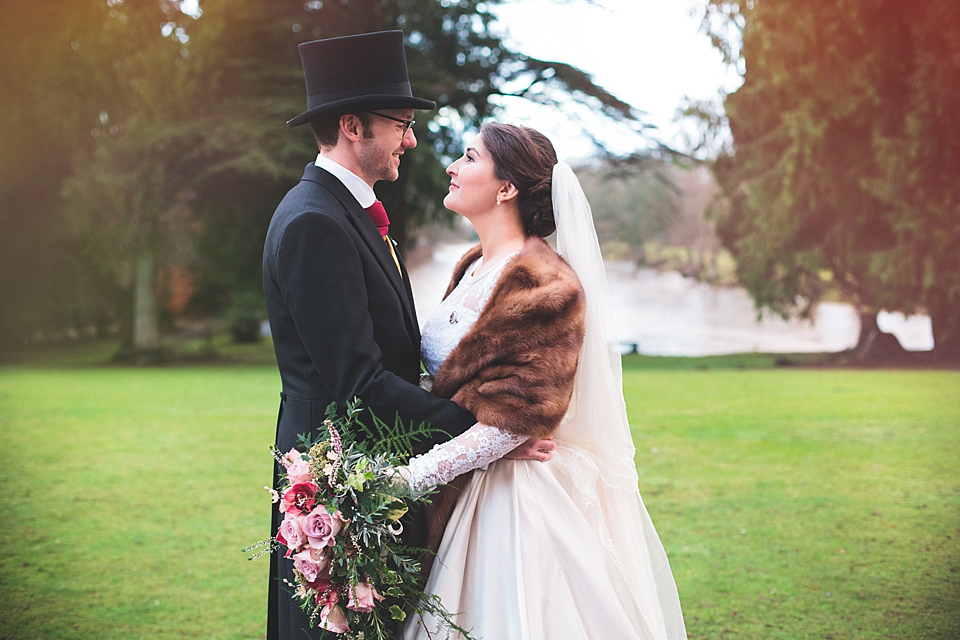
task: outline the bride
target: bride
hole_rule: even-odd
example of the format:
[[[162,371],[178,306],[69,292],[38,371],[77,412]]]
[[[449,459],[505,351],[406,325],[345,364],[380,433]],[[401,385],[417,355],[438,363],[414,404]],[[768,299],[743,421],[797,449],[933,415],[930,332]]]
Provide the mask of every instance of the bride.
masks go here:
[[[551,141],[533,129],[489,122],[447,171],[452,181],[443,205],[470,220],[480,237],[480,245],[468,252],[456,267],[446,298],[424,324],[421,351],[436,394],[451,398],[475,414],[479,422],[464,434],[412,460],[404,472],[411,484],[421,488],[447,484],[431,506],[436,553],[424,590],[439,596],[458,624],[478,640],[618,639],[675,640],[686,636],[675,584],[664,551],[640,497],[622,390],[619,353],[604,322],[605,276],[589,206],[569,165],[558,162]],[[557,446],[551,460],[544,462],[501,459],[528,438],[552,436]],[[403,629],[404,640],[445,637],[438,620],[414,613]],[[556,230],[557,253],[542,240]]]

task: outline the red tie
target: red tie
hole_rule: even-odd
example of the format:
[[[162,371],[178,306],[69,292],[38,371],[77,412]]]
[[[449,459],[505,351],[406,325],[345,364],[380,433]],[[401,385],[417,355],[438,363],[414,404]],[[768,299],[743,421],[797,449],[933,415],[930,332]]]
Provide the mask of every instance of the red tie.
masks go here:
[[[371,219],[377,227],[382,237],[386,236],[388,232],[390,222],[386,212],[380,200],[377,200],[369,207],[365,209]]]
[[[366,208],[366,212],[377,227],[382,237],[385,241],[387,245],[392,258],[397,268],[398,272],[402,273],[399,262],[391,241],[387,236],[389,225],[389,219],[380,200],[376,200],[370,207]]]

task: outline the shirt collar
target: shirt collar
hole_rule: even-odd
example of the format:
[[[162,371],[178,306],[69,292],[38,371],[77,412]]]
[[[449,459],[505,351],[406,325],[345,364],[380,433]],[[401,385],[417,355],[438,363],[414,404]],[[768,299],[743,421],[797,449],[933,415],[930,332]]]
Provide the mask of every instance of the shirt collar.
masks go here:
[[[329,172],[339,179],[355,198],[360,206],[365,209],[372,205],[376,201],[376,196],[372,188],[358,176],[335,161],[319,153],[315,164],[316,166]]]

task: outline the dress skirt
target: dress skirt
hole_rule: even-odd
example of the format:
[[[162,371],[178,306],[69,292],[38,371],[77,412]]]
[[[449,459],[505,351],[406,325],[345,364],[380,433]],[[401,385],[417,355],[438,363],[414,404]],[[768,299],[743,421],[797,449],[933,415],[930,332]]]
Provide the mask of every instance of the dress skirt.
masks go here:
[[[576,488],[566,470],[561,449],[551,462],[498,460],[475,472],[463,489],[448,524],[425,590],[440,596],[447,611],[455,613],[455,621],[477,640],[598,640],[629,639],[658,640],[662,635],[662,621],[649,621],[650,611],[658,611],[659,603],[642,601],[646,598],[657,599],[656,590],[626,583],[601,524],[582,503],[583,487]],[[403,636],[404,640],[434,640],[445,637],[434,619],[415,615],[408,619]]]

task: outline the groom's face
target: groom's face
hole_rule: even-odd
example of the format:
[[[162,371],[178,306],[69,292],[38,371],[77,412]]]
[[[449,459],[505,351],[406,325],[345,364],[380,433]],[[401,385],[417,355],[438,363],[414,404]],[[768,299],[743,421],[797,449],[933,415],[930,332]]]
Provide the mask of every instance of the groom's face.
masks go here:
[[[357,159],[365,178],[371,184],[380,180],[396,181],[397,177],[402,154],[409,148],[416,147],[417,141],[412,129],[406,130],[404,124],[371,114],[370,120],[358,147]],[[404,120],[412,120],[415,114],[411,109],[385,109],[378,112]]]

